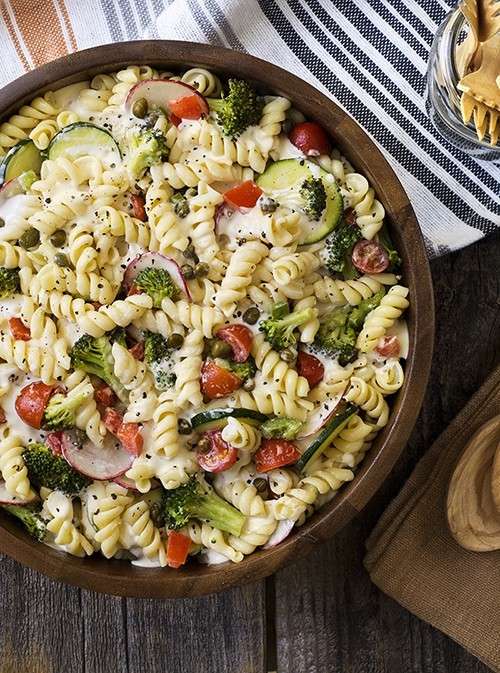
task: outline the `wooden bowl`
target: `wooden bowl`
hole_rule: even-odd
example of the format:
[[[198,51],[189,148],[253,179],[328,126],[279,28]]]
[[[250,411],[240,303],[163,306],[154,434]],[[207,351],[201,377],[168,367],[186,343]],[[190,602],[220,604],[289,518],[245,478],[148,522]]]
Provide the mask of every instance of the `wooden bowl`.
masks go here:
[[[262,92],[283,94],[310,119],[318,122],[329,131],[337,147],[359,171],[368,178],[385,208],[395,242],[404,260],[404,281],[409,285],[411,306],[407,315],[410,335],[410,353],[406,366],[405,384],[392,401],[391,419],[363,461],[354,481],[342,487],[337,496],[283,542],[272,549],[258,551],[238,564],[203,566],[193,563],[179,570],[136,568],[127,562],[96,557],[82,560],[35,542],[12,520],[2,513],[0,517],[0,551],[27,565],[55,578],[89,589],[124,596],[149,597],[182,597],[206,594],[260,579],[310,551],[315,545],[329,538],[363,508],[387,476],[406,443],[416,420],[424,394],[431,362],[434,330],[433,292],[429,266],[421,233],[407,195],[390,166],[372,140],[340,107],[304,81],[280,68],[246,54],[211,46],[173,41],[137,41],[102,46],[66,56],[25,75],[3,89],[0,104],[0,118],[5,118],[40,93],[91,77],[98,72],[119,70],[129,64],[152,64],[168,70],[195,66],[204,66],[222,75],[235,75],[255,82]]]

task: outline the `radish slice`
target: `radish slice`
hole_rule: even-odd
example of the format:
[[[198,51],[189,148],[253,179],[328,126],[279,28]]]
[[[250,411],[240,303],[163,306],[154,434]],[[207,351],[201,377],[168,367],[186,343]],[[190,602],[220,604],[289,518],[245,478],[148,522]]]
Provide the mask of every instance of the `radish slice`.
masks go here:
[[[191,297],[189,289],[183,274],[179,265],[173,258],[168,257],[156,252],[147,252],[136,257],[131,261],[124,274],[123,283],[124,288],[127,292],[131,288],[135,279],[140,272],[145,269],[153,266],[157,268],[163,269],[168,272],[173,281],[186,296],[189,301],[191,301]]]
[[[31,498],[26,498],[10,494],[7,490],[4,481],[0,481],[0,505],[26,505],[32,502],[36,497],[35,495]]]
[[[119,485],[130,490],[138,492],[138,490],[135,481],[123,475],[114,478],[113,481]]]
[[[267,549],[275,546],[284,540],[290,533],[295,525],[295,521],[286,519],[279,521],[276,529],[267,542],[263,547],[263,549]]]
[[[12,197],[20,194],[24,194],[24,191],[18,178],[14,178],[2,184],[0,188],[0,200],[8,199]]]
[[[74,433],[69,431],[64,433],[62,440],[62,449],[64,458],[75,470],[92,479],[99,480],[112,480],[124,474],[131,466],[135,457],[128,452],[109,434],[103,447],[98,447],[89,440],[82,444],[78,443]]]
[[[316,409],[312,411],[306,424],[301,429],[298,435],[298,438],[304,438],[315,434],[327,423],[335,412],[338,405],[345,391],[345,388],[335,396],[327,399]]]
[[[134,102],[139,99],[144,98],[150,107],[163,109],[169,114],[169,102],[194,94],[199,96],[201,107],[206,115],[209,111],[208,105],[204,97],[198,93],[196,89],[185,83],[172,80],[162,79],[144,80],[136,84],[130,91],[126,99],[125,104],[127,111],[130,111]]]

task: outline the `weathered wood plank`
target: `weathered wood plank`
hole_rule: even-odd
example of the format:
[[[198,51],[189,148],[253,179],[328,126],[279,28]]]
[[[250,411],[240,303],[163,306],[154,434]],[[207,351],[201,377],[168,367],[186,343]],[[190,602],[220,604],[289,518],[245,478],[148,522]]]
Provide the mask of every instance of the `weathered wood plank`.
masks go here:
[[[129,673],[187,673],[263,673],[265,669],[265,639],[266,635],[264,582],[202,598],[182,600],[153,600],[127,599],[127,624]]]
[[[394,497],[425,450],[480,385],[500,357],[500,235],[432,263],[436,295],[437,325],[436,346],[430,383],[422,412],[407,449],[387,482],[363,514],[329,543],[300,563],[276,575],[276,620],[278,673],[390,673],[401,670],[416,673],[486,673],[487,668],[444,635],[415,618],[375,588],[363,568],[364,541],[386,504]]]
[[[81,600],[84,665],[81,670],[86,673],[128,673],[127,640],[125,612],[126,608],[125,599],[107,596],[93,592],[81,590]]]

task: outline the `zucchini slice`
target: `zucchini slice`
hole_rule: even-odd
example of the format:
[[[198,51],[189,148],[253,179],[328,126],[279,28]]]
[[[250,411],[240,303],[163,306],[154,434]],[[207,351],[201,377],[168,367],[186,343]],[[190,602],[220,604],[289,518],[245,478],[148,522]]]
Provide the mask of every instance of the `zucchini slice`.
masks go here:
[[[201,412],[191,418],[192,429],[198,432],[203,432],[224,427],[227,423],[230,417],[237,418],[251,425],[258,426],[268,420],[267,416],[251,409],[239,408],[223,408],[219,409],[212,409]]]
[[[358,409],[356,405],[349,404],[344,410],[334,415],[330,421],[325,425],[312,442],[306,449],[298,461],[295,466],[298,470],[302,472],[310,462],[330,444],[332,440],[345,426]]]
[[[98,157],[107,164],[118,163],[121,159],[121,153],[118,145],[113,137],[108,131],[88,122],[76,122],[65,127],[54,136],[47,149],[47,157],[52,160],[62,157],[72,160],[89,155]]]
[[[343,199],[339,188],[333,176],[311,161],[304,159],[285,159],[270,164],[263,174],[257,180],[257,184],[262,190],[280,201],[279,192],[295,195],[294,201],[300,201],[299,191],[305,179],[312,177],[320,177],[323,182],[327,197],[326,206],[320,221],[308,221],[302,225],[302,236],[299,245],[308,245],[320,241],[333,231],[341,219],[343,212]]]
[[[16,178],[28,171],[34,171],[35,175],[39,175],[42,161],[42,157],[40,152],[31,139],[25,139],[20,141],[9,150],[3,159],[0,164],[0,182],[4,183]]]

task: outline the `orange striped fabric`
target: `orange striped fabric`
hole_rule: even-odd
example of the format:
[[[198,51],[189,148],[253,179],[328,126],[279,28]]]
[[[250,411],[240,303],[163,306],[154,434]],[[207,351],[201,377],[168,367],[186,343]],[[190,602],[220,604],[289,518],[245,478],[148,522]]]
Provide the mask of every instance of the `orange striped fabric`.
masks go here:
[[[26,70],[40,66],[44,63],[77,49],[77,44],[64,0],[41,0],[34,5],[33,0],[0,0],[1,15],[17,54],[23,66]]]

